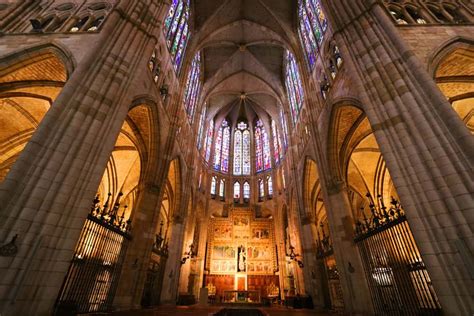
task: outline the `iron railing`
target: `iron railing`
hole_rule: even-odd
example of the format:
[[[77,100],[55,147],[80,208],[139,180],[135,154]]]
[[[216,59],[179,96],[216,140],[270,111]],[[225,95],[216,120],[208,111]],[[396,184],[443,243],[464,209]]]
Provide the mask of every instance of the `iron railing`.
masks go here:
[[[384,204],[380,195],[377,207],[368,193],[371,216],[369,220],[362,210],[362,220],[356,222],[356,234],[355,241],[360,251],[374,306],[376,313],[382,315],[438,315],[442,311],[433,287],[430,278],[417,247],[403,210],[398,201],[392,198],[391,205],[388,209]]]
[[[66,277],[56,303],[55,311],[56,315],[110,311],[117,286],[128,243],[131,238],[130,231],[130,220],[124,221],[125,211],[118,217],[120,195],[113,207],[109,207],[109,198],[103,207],[99,206],[99,198],[95,199],[82,230]]]

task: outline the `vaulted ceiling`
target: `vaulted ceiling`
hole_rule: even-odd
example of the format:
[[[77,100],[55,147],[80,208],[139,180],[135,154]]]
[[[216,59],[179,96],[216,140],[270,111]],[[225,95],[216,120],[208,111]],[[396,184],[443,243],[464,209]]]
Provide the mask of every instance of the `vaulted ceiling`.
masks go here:
[[[268,115],[277,118],[281,102],[286,102],[283,72],[283,58],[285,50],[293,46],[295,42],[294,25],[296,5],[296,0],[208,0],[193,2],[193,20],[194,32],[189,48],[192,55],[198,51],[202,51],[204,76],[203,99],[208,103],[208,117],[222,117],[241,112],[240,105],[244,99],[246,112],[260,115]]]

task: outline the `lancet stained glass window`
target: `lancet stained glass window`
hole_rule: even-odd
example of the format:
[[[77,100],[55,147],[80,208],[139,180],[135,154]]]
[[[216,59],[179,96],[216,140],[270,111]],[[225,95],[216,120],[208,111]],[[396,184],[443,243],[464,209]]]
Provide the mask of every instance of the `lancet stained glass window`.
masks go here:
[[[271,125],[273,137],[274,155],[275,162],[277,165],[280,161],[282,157],[282,152],[281,139],[279,131],[274,120],[272,120]]]
[[[248,125],[244,122],[240,122],[237,126],[237,128],[234,134],[234,158],[233,175],[250,175],[250,133],[248,129]]]
[[[216,194],[216,190],[217,180],[215,176],[213,176],[211,182],[211,187],[210,191],[211,195],[215,195]]]
[[[228,121],[224,120],[218,132],[215,145],[214,160],[214,169],[221,172],[226,173],[228,172],[229,153],[230,139],[230,129]]]
[[[290,106],[293,122],[295,125],[298,119],[300,111],[303,105],[304,100],[304,96],[303,91],[301,80],[296,61],[292,53],[287,50],[286,53],[285,81],[286,88]]]
[[[206,162],[208,162],[210,158],[211,149],[212,145],[213,136],[214,132],[214,122],[215,121],[211,120],[207,131],[204,147],[205,157]]]
[[[271,167],[271,160],[269,140],[268,135],[262,122],[259,118],[256,123],[255,128],[255,135],[256,157],[256,171],[258,172],[272,168]]]
[[[188,75],[186,83],[186,87],[183,100],[185,109],[190,123],[192,123],[194,116],[196,107],[200,93],[201,87],[201,80],[200,76],[201,70],[201,66],[200,53],[197,53],[192,62],[191,69]]]
[[[164,32],[167,44],[171,57],[172,57],[175,70],[179,70],[190,34],[189,33],[189,28],[188,24],[190,13],[190,7],[189,0],[172,0],[170,8],[164,22]]]
[[[219,189],[219,196],[222,198],[224,198],[225,190],[225,180],[223,179],[220,180]]]
[[[270,176],[267,177],[268,194],[270,196],[274,195],[273,194],[273,186],[272,177]]]
[[[265,194],[264,189],[264,183],[262,179],[259,179],[258,181],[259,193],[259,197],[262,198],[263,198],[264,194]]]
[[[235,199],[239,199],[240,197],[240,184],[239,182],[235,182],[234,185],[234,197]]]
[[[280,111],[280,123],[283,130],[283,146],[285,150],[287,149],[288,145],[288,130],[285,118],[283,111]]]
[[[306,55],[309,67],[312,70],[315,64],[317,51],[320,49],[327,27],[327,21],[321,7],[320,0],[298,0],[298,30]]]
[[[203,143],[203,133],[205,122],[207,108],[206,104],[204,104],[201,115],[200,120],[198,131],[197,142],[197,147],[199,151],[202,147]]]
[[[250,186],[249,182],[245,181],[247,182],[244,182],[243,189],[243,195],[244,199],[250,199]]]

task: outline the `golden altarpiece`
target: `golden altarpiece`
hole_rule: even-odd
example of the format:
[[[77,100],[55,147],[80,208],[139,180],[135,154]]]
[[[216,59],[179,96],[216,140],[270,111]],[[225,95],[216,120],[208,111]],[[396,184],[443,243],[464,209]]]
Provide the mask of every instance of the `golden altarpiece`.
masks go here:
[[[273,218],[256,218],[254,210],[250,208],[235,208],[229,211],[229,217],[213,217],[210,221],[208,241],[206,256],[204,284],[209,290],[210,298],[216,298],[220,301],[233,302],[237,301],[258,302],[262,298],[274,298],[279,297],[280,290],[279,288],[278,261],[274,230]]]

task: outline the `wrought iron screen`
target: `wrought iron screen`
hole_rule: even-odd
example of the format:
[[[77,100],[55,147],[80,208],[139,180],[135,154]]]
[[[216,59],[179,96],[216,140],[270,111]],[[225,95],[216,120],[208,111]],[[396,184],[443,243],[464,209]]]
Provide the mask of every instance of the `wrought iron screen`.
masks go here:
[[[403,211],[397,201],[392,199],[391,206],[388,211],[382,202],[380,208],[375,206],[372,200],[370,204],[372,218],[368,219],[364,216],[363,221],[357,222],[355,243],[357,243],[363,262],[376,313],[382,315],[435,315],[440,314],[441,308],[427,271],[414,240],[413,236]]]
[[[128,243],[131,238],[129,232],[130,222],[123,221],[123,216],[117,218],[105,205],[103,209],[98,208],[95,203],[82,229],[79,240],[76,246],[75,252],[56,304],[55,313],[60,314],[99,312],[110,311]]]

